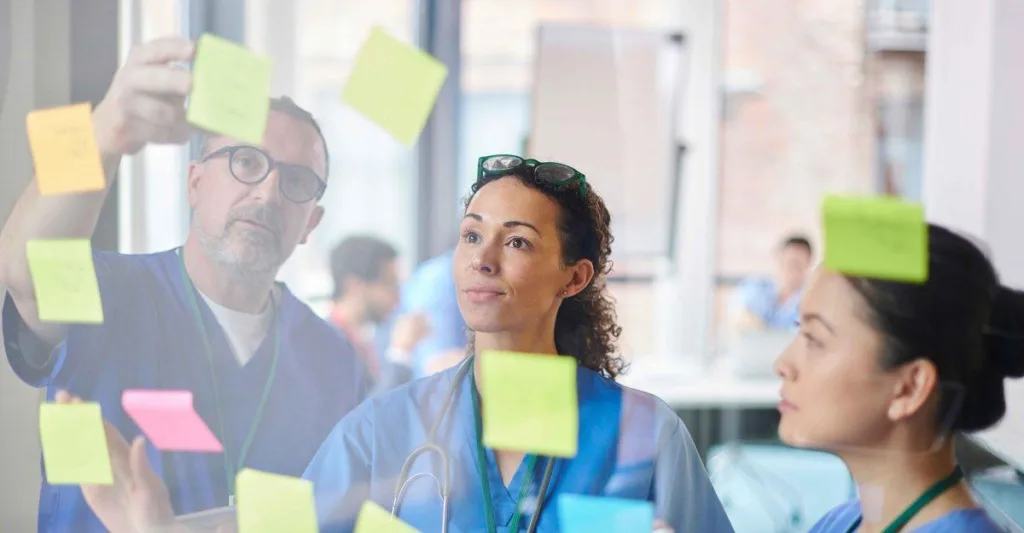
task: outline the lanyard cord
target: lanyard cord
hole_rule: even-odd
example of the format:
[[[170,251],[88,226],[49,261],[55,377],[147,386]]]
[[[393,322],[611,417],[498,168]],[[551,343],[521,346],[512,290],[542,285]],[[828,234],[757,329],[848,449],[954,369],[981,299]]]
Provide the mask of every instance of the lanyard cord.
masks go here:
[[[930,487],[904,510],[898,517],[883,530],[883,533],[897,533],[919,512],[928,504],[955,485],[964,478],[964,472],[958,465],[952,473]],[[858,517],[856,521],[848,528],[847,533],[854,533],[860,526],[862,521],[862,517]]]
[[[179,249],[180,266],[183,283],[197,327],[200,332],[213,384],[214,397],[220,433],[219,437],[222,442],[224,451],[224,468],[229,504],[233,504],[233,497],[235,493],[235,474],[242,468],[262,418],[267,400],[276,376],[276,371],[280,353],[280,325],[274,325],[274,347],[270,370],[252,422],[242,443],[237,463],[232,463],[226,440],[225,418],[222,412],[212,349],[195,295],[196,288],[189,278],[185,266],[183,249]],[[269,297],[272,308],[277,308],[272,289]],[[276,312],[273,322],[277,322]]]
[[[483,492],[486,524],[488,533],[497,533],[496,524],[494,514],[493,503],[491,496],[485,451],[482,442],[482,423],[479,405],[478,393],[474,379],[471,375],[473,405],[476,430],[476,455],[478,471]],[[527,496],[531,485],[533,472],[537,461],[537,456],[533,454],[528,454],[525,459],[526,463],[526,469],[509,527],[509,531],[514,533],[519,531],[519,523],[521,519],[523,503]]]

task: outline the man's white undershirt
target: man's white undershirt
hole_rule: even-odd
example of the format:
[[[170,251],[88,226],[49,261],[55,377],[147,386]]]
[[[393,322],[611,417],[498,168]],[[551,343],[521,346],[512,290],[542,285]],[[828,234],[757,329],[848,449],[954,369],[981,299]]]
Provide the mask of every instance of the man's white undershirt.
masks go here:
[[[278,301],[277,293],[275,285],[275,296],[268,303],[263,311],[258,314],[251,314],[229,309],[214,302],[201,291],[197,290],[209,307],[224,331],[235,358],[241,366],[247,364],[252,358],[265,338],[274,315],[274,309],[270,302]]]

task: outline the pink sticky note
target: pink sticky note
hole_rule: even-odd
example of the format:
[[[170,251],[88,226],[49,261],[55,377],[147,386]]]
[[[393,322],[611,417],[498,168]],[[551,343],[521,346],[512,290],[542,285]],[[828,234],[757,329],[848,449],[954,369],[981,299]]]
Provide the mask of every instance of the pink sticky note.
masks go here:
[[[158,450],[169,451],[218,452],[223,451],[222,445],[193,408],[193,394],[189,391],[125,390],[122,396],[122,407]]]

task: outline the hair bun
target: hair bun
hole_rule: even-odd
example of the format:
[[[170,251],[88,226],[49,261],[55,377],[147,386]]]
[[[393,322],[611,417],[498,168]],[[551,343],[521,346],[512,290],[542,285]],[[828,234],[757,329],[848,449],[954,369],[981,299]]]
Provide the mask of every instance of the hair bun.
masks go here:
[[[988,348],[988,359],[994,370],[1003,376],[1014,378],[1024,377],[1024,293],[1000,285],[993,303],[989,324],[989,331],[986,332]]]

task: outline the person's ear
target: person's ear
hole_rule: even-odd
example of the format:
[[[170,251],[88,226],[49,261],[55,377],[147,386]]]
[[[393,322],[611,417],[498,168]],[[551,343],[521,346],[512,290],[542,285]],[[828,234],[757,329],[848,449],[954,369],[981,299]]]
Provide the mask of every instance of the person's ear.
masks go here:
[[[593,263],[588,259],[581,259],[566,269],[571,274],[567,284],[563,286],[561,294],[563,298],[570,298],[581,292],[588,286],[595,276],[595,271]]]
[[[198,189],[202,176],[202,164],[197,161],[193,161],[189,163],[187,182],[187,197],[190,208],[195,209],[199,196]]]
[[[936,366],[929,360],[922,358],[906,364],[896,371],[897,379],[894,385],[894,396],[889,406],[888,415],[889,419],[895,422],[907,419],[921,411],[926,405],[938,385],[938,378]]]
[[[309,218],[305,229],[304,229],[300,239],[299,244],[306,244],[307,241],[310,234],[320,223],[324,213],[324,209],[321,205],[317,205],[314,209]]]

